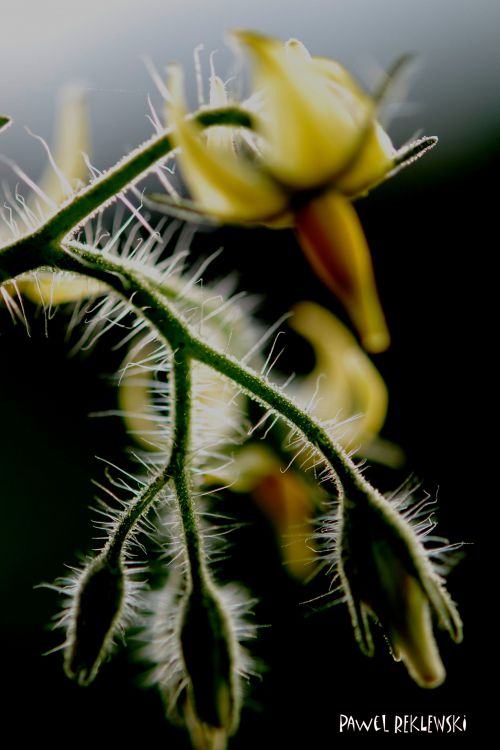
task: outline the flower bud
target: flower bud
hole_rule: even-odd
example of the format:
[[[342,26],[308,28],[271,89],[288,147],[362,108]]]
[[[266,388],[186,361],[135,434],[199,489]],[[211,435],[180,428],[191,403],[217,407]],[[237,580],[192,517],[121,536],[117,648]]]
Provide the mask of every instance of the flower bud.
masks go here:
[[[102,661],[109,650],[119,621],[124,609],[125,589],[125,578],[124,571],[120,563],[112,563],[104,556],[99,556],[84,570],[78,583],[74,603],[70,611],[64,667],[67,675],[82,685],[90,684],[95,677]]]
[[[148,631],[143,655],[154,665],[149,677],[150,684],[157,684],[163,696],[169,719],[186,728],[189,733],[194,750],[225,750],[227,739],[237,728],[242,700],[242,681],[254,673],[255,666],[243,643],[255,636],[255,629],[249,618],[253,602],[247,598],[246,594],[234,586],[216,587],[209,582],[192,591],[183,572],[174,570],[164,588],[151,594],[151,616],[147,622]]]
[[[186,601],[180,633],[181,647],[186,671],[190,679],[189,689],[195,712],[200,721],[212,727],[231,730],[237,718],[236,673],[234,667],[234,640],[227,617],[219,601],[211,590],[191,591]]]
[[[445,672],[432,631],[431,614],[435,615],[441,627],[447,630],[455,641],[461,641],[461,621],[454,605],[445,590],[441,579],[432,567],[425,549],[406,519],[395,511],[383,497],[378,496],[353,504],[346,501],[341,524],[339,571],[346,595],[357,640],[362,650],[370,656],[374,651],[368,620],[369,616],[378,621],[388,638],[394,658],[404,662],[411,677],[422,687],[437,687],[445,678]]]

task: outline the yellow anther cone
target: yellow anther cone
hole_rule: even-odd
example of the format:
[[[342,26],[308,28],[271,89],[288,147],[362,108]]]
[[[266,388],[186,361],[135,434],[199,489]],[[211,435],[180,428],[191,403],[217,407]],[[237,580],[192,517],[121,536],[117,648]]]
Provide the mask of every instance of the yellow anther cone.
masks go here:
[[[313,268],[322,281],[339,297],[349,314],[360,335],[364,347],[371,352],[381,352],[389,346],[390,337],[378,296],[369,249],[360,223],[354,208],[345,197],[333,190],[316,197],[296,212],[296,226],[300,244]]]

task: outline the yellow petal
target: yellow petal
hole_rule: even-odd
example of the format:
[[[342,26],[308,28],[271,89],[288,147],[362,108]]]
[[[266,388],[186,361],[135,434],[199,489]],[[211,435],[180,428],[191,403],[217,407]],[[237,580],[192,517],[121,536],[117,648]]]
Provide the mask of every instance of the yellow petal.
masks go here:
[[[205,481],[212,484],[228,485],[233,492],[244,493],[249,493],[267,476],[276,471],[279,465],[275,455],[262,444],[250,443],[240,448],[231,462],[219,467],[205,476]]]
[[[36,304],[42,304],[46,306],[57,305],[79,301],[86,298],[102,294],[106,288],[103,284],[85,276],[48,271],[40,271],[33,275],[19,278],[16,283],[19,292]]]
[[[430,688],[439,686],[445,679],[445,670],[433,634],[430,609],[428,600],[418,583],[412,576],[408,576],[406,584],[406,605],[402,619],[397,628],[393,629],[391,637],[397,652],[407,668],[410,675],[420,686]]]
[[[335,181],[335,188],[346,195],[353,197],[367,191],[384,178],[394,166],[396,151],[389,136],[377,121],[373,121],[369,126],[363,137],[361,146],[352,163]],[[352,91],[360,100],[367,99],[366,95],[346,70],[335,61],[316,57],[313,61],[318,74]]]
[[[332,180],[353,157],[359,147],[373,108],[371,101],[351,84],[348,75],[343,76],[341,65],[335,78],[330,68],[326,75],[324,60],[319,65],[301,44],[294,39],[284,46],[280,41],[249,32],[237,32],[236,37],[252,54],[255,64],[255,86],[263,90],[265,101],[259,125],[268,147],[264,155],[266,164],[273,175],[283,183],[294,189],[311,188]]]
[[[155,411],[152,396],[152,390],[155,384],[154,374],[146,367],[135,364],[133,354],[129,353],[123,365],[123,373],[118,391],[118,405],[126,426],[127,431],[142,448],[153,452],[167,449],[167,441],[158,426],[159,414]],[[141,351],[141,357],[153,356],[154,348],[150,346]]]
[[[336,189],[351,198],[366,192],[382,180],[393,169],[396,151],[388,135],[379,123],[375,122],[370,128],[359,153],[349,169],[337,180],[335,185]]]
[[[232,151],[225,148],[220,151],[216,148],[210,149],[204,141],[202,130],[193,119],[187,118],[183,97],[182,70],[173,66],[170,70],[169,89],[171,97],[167,107],[168,120],[173,127],[172,140],[181,150],[179,159],[183,175],[192,194],[203,210],[218,219],[234,222],[261,222],[280,214],[285,210],[287,201],[286,195],[252,163],[239,157]]]
[[[291,327],[310,342],[314,349],[316,363],[313,372],[299,383],[298,396],[301,402],[307,404],[314,396],[315,404],[312,408],[314,415],[323,420],[356,418],[342,426],[339,441],[348,448],[356,447],[361,449],[375,437],[384,423],[387,411],[388,393],[384,381],[375,367],[360,347],[351,333],[334,315],[324,308],[312,302],[301,302],[293,308],[294,315],[290,321]]]
[[[328,58],[318,57],[316,56],[312,58],[314,69],[319,76],[323,76],[326,80],[330,80],[331,82],[348,89],[358,98],[362,100],[369,99],[348,71],[338,62]]]
[[[369,351],[376,352],[383,351],[389,345],[389,335],[377,292],[369,249],[360,222],[354,209],[347,199],[337,192],[329,191],[309,202],[296,212],[296,227],[301,246],[313,268],[320,278],[338,297],[347,310],[362,339],[363,346]]]
[[[52,200],[57,204],[62,203],[87,176],[87,168],[82,154],[90,152],[89,120],[85,94],[81,88],[72,85],[63,90],[60,98],[53,149],[53,157],[56,168],[49,164],[41,178],[39,185],[40,189]]]
[[[313,520],[315,509],[315,503],[311,489],[300,475],[292,470],[284,472],[278,462],[274,471],[263,478],[254,488],[252,494],[258,505],[274,526],[285,566],[289,573],[300,580],[311,574],[311,561],[313,557],[310,542],[313,532]]]

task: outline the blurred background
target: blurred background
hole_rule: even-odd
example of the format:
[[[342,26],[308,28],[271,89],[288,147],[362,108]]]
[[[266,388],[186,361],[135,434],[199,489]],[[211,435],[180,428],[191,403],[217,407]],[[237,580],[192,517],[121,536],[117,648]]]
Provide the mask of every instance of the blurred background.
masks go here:
[[[470,542],[448,582],[465,622],[465,643],[456,647],[438,635],[449,678],[439,689],[426,693],[412,684],[403,667],[392,662],[380,636],[372,661],[357,653],[345,606],[304,617],[304,589],[281,570],[272,532],[249,501],[236,497],[245,526],[231,557],[230,572],[262,597],[257,616],[265,627],[259,653],[268,668],[263,681],[255,685],[233,749],[254,747],[258,741],[289,748],[369,744],[374,735],[338,735],[339,713],[365,718],[378,714],[467,714],[470,736],[478,736],[490,720],[483,708],[484,611],[483,587],[485,564],[480,530],[488,522],[478,470],[482,452],[492,459],[482,431],[495,398],[488,382],[492,333],[489,285],[497,243],[495,190],[500,159],[500,5],[497,0],[335,0],[231,2],[227,0],[118,0],[78,2],[2,0],[0,34],[0,112],[14,117],[14,125],[1,137],[0,150],[36,179],[46,162],[43,150],[23,126],[51,140],[59,88],[74,79],[86,86],[92,122],[92,163],[105,169],[152,132],[146,114],[148,93],[159,100],[142,56],[148,55],[160,71],[172,60],[183,62],[194,92],[193,48],[203,42],[206,55],[215,49],[217,70],[223,77],[234,72],[233,54],[225,45],[224,31],[236,27],[252,28],[284,38],[298,36],[314,54],[336,58],[370,87],[384,68],[403,53],[415,53],[414,75],[403,105],[392,109],[390,133],[397,146],[421,131],[440,138],[439,146],[417,164],[357,203],[372,252],[381,296],[393,338],[391,350],[374,358],[388,385],[392,402],[383,435],[406,449],[407,465],[396,475],[372,469],[369,474],[382,490],[391,490],[410,472],[423,479],[423,488],[439,498],[440,531],[454,541]],[[161,702],[154,692],[137,689],[141,666],[129,663],[123,648],[91,688],[81,689],[64,679],[60,656],[41,656],[57,642],[46,627],[58,605],[56,594],[33,586],[57,578],[92,544],[91,479],[103,480],[103,468],[96,455],[120,463],[127,440],[119,420],[91,419],[89,413],[112,408],[117,398],[109,377],[122,358],[105,343],[90,356],[67,358],[66,318],[60,313],[50,322],[48,339],[43,318],[30,308],[31,337],[0,309],[0,468],[2,504],[0,586],[4,686],[7,696],[0,708],[2,728],[23,735],[27,718],[40,737],[58,749],[73,736],[81,741],[160,742],[185,749],[185,739],[163,721]],[[223,244],[226,248],[212,272],[220,276],[236,266],[241,276],[240,286],[260,296],[259,316],[271,322],[298,300],[312,297],[342,314],[308,268],[293,238],[284,233],[218,231],[197,236],[193,253],[208,254]],[[310,355],[288,331],[289,355],[283,364],[299,370]],[[0,162],[0,177],[14,187],[18,179]]]

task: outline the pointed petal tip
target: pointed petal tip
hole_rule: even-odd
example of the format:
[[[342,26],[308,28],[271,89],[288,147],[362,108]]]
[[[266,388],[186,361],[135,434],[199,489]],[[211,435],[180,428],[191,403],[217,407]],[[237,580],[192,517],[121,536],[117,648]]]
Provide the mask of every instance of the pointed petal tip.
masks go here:
[[[261,33],[242,29],[236,29],[230,32],[230,38],[234,40],[238,45],[255,54],[259,60],[263,60],[273,51],[285,49],[283,43],[279,40]]]
[[[414,619],[410,627],[414,630],[416,622],[416,630],[405,634],[403,638],[396,642],[399,654],[408,671],[409,675],[420,687],[430,689],[438,687],[445,681],[446,672],[431,630],[430,615],[427,605],[425,611],[414,613]]]
[[[270,38],[263,34],[256,32],[244,29],[232,29],[229,33],[230,37],[240,42],[249,46],[258,46],[264,42],[270,41]]]

